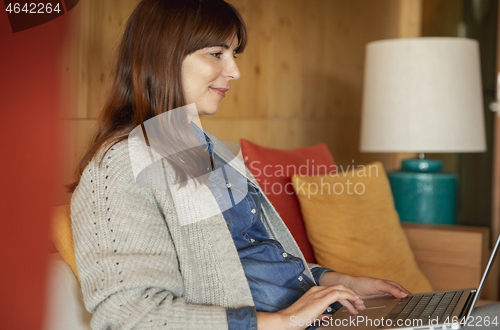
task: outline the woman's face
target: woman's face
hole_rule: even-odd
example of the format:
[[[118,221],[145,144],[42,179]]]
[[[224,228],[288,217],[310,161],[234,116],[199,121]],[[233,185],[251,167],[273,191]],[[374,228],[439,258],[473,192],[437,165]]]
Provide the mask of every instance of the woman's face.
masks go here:
[[[189,55],[183,60],[181,71],[182,83],[186,104],[195,103],[199,115],[212,115],[217,113],[220,107],[220,101],[225,97],[225,93],[229,90],[231,80],[239,79],[240,72],[234,58],[235,50],[238,44],[238,40],[235,36],[228,44],[200,49]]]

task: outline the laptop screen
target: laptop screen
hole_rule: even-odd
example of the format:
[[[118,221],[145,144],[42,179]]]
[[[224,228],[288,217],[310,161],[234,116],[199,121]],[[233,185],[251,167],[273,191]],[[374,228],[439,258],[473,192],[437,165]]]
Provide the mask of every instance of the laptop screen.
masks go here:
[[[471,307],[468,312],[467,317],[467,321],[471,315],[473,309],[479,299],[479,297],[484,286],[487,276],[491,269],[500,245],[500,234],[496,242],[491,254],[487,265],[482,277],[476,293],[472,302]]]

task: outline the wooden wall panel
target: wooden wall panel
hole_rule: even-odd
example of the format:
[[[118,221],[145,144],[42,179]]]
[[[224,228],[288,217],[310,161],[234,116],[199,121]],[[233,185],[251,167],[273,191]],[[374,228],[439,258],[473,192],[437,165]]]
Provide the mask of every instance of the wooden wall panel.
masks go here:
[[[491,219],[492,243],[496,240],[500,234],[500,113],[498,110],[494,116],[493,151],[493,162],[492,185],[492,214]],[[496,300],[499,300],[500,294],[500,258],[497,256],[494,263],[494,266],[488,278],[494,278],[494,280],[490,280],[491,285],[491,291],[494,292]],[[500,19],[497,21],[497,41],[496,64],[496,76],[497,78],[495,92],[495,101],[498,106],[500,103],[500,47],[497,46],[500,45]],[[499,5],[497,16],[500,18],[500,7]]]
[[[423,0],[422,11],[422,36],[446,36],[455,37],[459,35],[459,24],[464,20],[463,4],[455,0]]]
[[[231,2],[239,9],[247,24],[249,32],[249,45],[238,61],[242,75],[241,79],[233,83],[232,90],[222,103],[221,111],[216,117],[274,117],[287,118],[297,116],[303,118],[313,117],[354,116],[359,117],[365,44],[370,40],[398,37],[398,7],[395,1],[381,1],[376,4],[357,1],[352,2],[327,0],[311,2],[300,0],[271,1],[249,0],[235,0]]]
[[[137,0],[117,0],[95,1],[96,0],[82,3],[81,37],[80,42],[81,52],[81,68],[80,72],[81,76],[82,94],[80,100],[83,108],[79,109],[79,113],[85,118],[96,118],[100,112],[107,92],[109,90],[110,76],[115,60],[115,51],[128,18],[139,1]]]
[[[61,127],[63,128],[62,135],[67,137],[62,143],[61,147],[62,147],[64,158],[64,168],[60,177],[61,177],[63,189],[60,189],[60,197],[58,195],[59,205],[65,205],[70,203],[71,195],[64,186],[74,181],[76,167],[89,146],[90,141],[96,128],[96,119],[63,119]]]
[[[359,139],[365,43],[375,40],[419,35],[420,0],[381,0],[375,1],[315,0],[228,0],[239,10],[246,22],[249,33],[249,44],[244,53],[239,56],[238,62],[242,75],[241,79],[233,82],[217,116],[202,119],[203,126],[222,139],[237,142],[242,137],[266,146],[281,148],[293,148],[326,141],[338,165],[363,164],[379,159],[389,171],[400,165],[393,154],[359,154]],[[74,9],[79,16],[68,44],[68,81],[74,81],[67,113],[63,116],[76,131],[68,130],[69,134],[77,134],[78,138],[70,137],[69,142],[90,139],[92,132],[84,125],[70,121],[97,118],[109,86],[109,77],[114,59],[114,52],[127,18],[139,0],[86,0]],[[72,166],[83,153],[83,143],[73,147],[68,166]]]
[[[69,32],[63,57],[62,74],[65,85],[63,103],[66,110],[61,114],[64,139],[62,143],[64,170],[61,176],[62,185],[66,185],[74,181],[74,175],[76,166],[86,151],[92,137],[95,132],[95,122],[103,106],[105,95],[109,89],[111,72],[116,48],[126,22],[139,0],[109,0],[103,1],[89,0],[80,2],[71,12],[73,16],[71,28]],[[63,186],[60,190],[58,201],[60,205],[69,204],[71,196]]]
[[[399,21],[398,29],[400,38],[413,38],[421,36],[422,22],[422,15],[423,7],[422,0],[409,0],[405,1],[399,1]]]

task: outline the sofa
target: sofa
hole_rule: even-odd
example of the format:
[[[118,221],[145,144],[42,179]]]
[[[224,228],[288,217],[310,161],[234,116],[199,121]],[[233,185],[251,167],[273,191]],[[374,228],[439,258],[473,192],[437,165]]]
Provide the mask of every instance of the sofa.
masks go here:
[[[450,226],[442,226],[411,224],[402,224],[418,264],[431,283],[434,289],[441,290],[470,287],[477,287],[488,254],[486,250],[488,243],[488,230],[481,227]],[[85,309],[82,295],[78,281],[70,266],[64,260],[59,252],[49,255],[49,272],[46,320],[44,330],[86,330],[90,329],[91,314]]]
[[[477,287],[489,253],[489,229],[481,227],[430,225],[407,223],[400,223],[396,219],[395,230],[401,230],[402,239],[408,247],[416,266],[433,290],[444,290],[471,287]],[[44,329],[50,330],[69,329],[76,330],[90,329],[91,314],[85,309],[77,275],[77,271],[74,259],[69,205],[56,208],[53,219],[53,241],[58,251],[49,256],[50,270],[48,280],[47,309]],[[298,169],[304,160],[333,166],[334,162],[325,144],[286,151],[259,146],[242,139],[241,144],[246,164],[258,180],[264,166],[277,166],[276,162],[291,164],[295,163]],[[287,200],[273,200],[272,192],[266,192],[296,239],[308,262],[317,262],[316,257],[320,255],[314,235],[314,223],[319,217],[315,216],[309,219],[307,215],[307,204],[311,200],[301,200],[300,192],[296,190],[294,194],[274,194],[279,197],[294,198]],[[307,176],[297,177],[304,173],[293,173],[283,177],[269,177],[270,180],[280,180],[285,185],[294,180],[308,180]],[[322,175],[329,180],[345,180],[348,175],[329,175],[328,169],[320,173],[312,173],[315,179]],[[382,183],[387,194],[384,175],[377,179],[377,187]],[[382,193],[378,190],[376,195],[378,205]],[[389,200],[387,205],[390,210],[393,201]],[[321,202],[321,205],[330,205],[331,203]],[[392,200],[392,195],[384,198]],[[263,168],[258,168],[256,161]],[[357,179],[352,174],[351,179]],[[371,198],[367,193],[365,198]],[[355,213],[356,219],[360,213]],[[375,267],[381,269],[383,265]],[[393,271],[388,269],[389,275]]]

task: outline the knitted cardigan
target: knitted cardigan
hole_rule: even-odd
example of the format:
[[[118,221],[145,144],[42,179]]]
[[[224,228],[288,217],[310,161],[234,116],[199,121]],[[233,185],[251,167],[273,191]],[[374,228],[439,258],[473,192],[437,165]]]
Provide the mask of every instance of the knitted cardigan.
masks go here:
[[[117,144],[106,153],[100,165],[100,156],[91,161],[82,174],[80,182],[72,197],[71,212],[77,266],[86,309],[93,314],[91,325],[92,329],[227,329],[226,308],[235,308],[254,305],[250,290],[235,246],[221,211],[200,221],[200,213],[205,209],[219,208],[213,197],[203,202],[180,189],[171,189],[175,174],[167,161],[161,159],[162,169],[170,187],[150,187],[138,185],[134,172],[127,140]],[[272,239],[278,240],[289,253],[302,259],[306,267],[306,276],[313,277],[299,248],[285,225],[265,195],[261,194],[262,220]],[[214,136],[207,132],[214,145],[214,152],[257,186],[256,181],[245,166],[236,164],[230,151]]]

